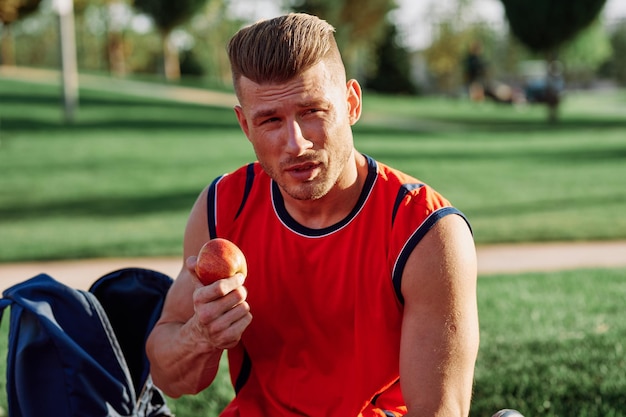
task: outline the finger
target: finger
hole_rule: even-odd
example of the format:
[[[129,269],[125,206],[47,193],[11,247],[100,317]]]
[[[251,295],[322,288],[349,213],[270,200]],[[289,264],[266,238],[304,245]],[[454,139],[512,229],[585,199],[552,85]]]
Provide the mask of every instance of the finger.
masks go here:
[[[224,297],[236,290],[242,287],[243,277],[240,273],[235,276],[218,280],[210,284],[196,290],[194,294],[194,300],[199,303],[206,303],[214,301]]]
[[[222,349],[227,349],[236,345],[239,341],[243,333],[252,320],[252,316],[249,311],[249,306],[244,302],[233,308],[209,325],[207,329],[208,336],[215,346]]]
[[[196,313],[197,325],[196,330],[202,339],[209,341],[214,346],[220,348],[227,348],[236,344],[241,337],[242,333],[250,323],[252,319],[249,306],[245,299],[245,289],[241,287],[222,299],[209,303],[197,306]]]
[[[206,287],[197,289],[194,293],[193,300],[195,312],[198,316],[200,322],[207,324],[215,320],[246,300],[247,294],[245,287],[239,286],[225,295],[220,295],[212,290],[215,289]]]

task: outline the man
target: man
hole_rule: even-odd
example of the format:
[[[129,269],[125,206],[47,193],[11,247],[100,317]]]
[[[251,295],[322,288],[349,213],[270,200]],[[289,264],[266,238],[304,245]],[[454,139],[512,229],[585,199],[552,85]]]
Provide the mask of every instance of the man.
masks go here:
[[[469,96],[472,101],[483,101],[485,97],[486,66],[482,56],[482,46],[480,42],[474,41],[470,46],[464,61],[464,73],[465,83],[468,89]]]
[[[240,126],[254,148],[258,161],[219,178],[201,193],[190,214],[183,244],[186,262],[169,293],[161,317],[147,343],[154,382],[172,397],[201,391],[213,381],[223,349],[228,349],[230,374],[237,395],[221,416],[468,416],[479,335],[476,300],[476,255],[470,230],[461,213],[429,187],[354,150],[351,126],[361,118],[362,91],[356,80],[347,80],[331,25],[315,17],[303,14],[289,14],[244,28],[231,39],[228,50],[239,105],[234,108]],[[194,273],[195,256],[207,239],[225,237],[240,246],[248,261],[248,276],[236,275],[202,287]]]

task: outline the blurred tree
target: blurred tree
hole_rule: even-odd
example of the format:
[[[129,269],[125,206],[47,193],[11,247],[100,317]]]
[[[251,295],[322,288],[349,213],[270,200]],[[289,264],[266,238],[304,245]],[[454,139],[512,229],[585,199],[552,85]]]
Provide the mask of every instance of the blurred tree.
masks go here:
[[[603,8],[606,0],[501,0],[504,6],[506,16],[512,31],[517,38],[531,50],[539,52],[554,52],[567,41],[572,39],[583,29],[591,24]]]
[[[336,37],[346,65],[346,69],[350,77],[364,76],[375,71],[375,60],[371,59],[376,49],[386,34],[386,17],[389,11],[397,7],[394,0],[292,0],[286,2],[292,10],[316,15],[332,24],[336,29]]]
[[[11,31],[11,25],[16,21],[25,17],[34,12],[38,9],[41,0],[0,0],[0,22],[2,22],[2,30],[0,46],[0,62],[3,65],[15,65],[14,43]]]
[[[121,76],[125,75],[128,71],[126,60],[128,53],[128,46],[124,36],[125,25],[127,24],[121,16],[130,8],[127,0],[73,0],[77,22],[77,26],[82,26],[76,30],[85,33],[88,29],[85,20],[85,16],[88,11],[92,11],[92,17],[95,13],[100,17],[101,25],[103,28],[105,56],[108,69],[112,75]]]
[[[597,70],[612,56],[613,52],[610,40],[602,23],[598,18],[591,25],[583,30],[572,40],[566,43],[563,48],[560,57],[564,65],[565,75],[566,81],[569,83],[573,82],[585,86],[589,85],[593,79]]]
[[[486,64],[499,39],[491,27],[479,19],[468,19],[472,14],[473,0],[454,0],[453,7],[437,11],[435,7],[431,7],[428,18],[433,26],[433,41],[424,51],[424,57],[428,66],[429,73],[434,79],[438,90],[450,94],[456,94],[463,83],[463,63],[471,45],[477,43],[482,45],[483,55]],[[494,65],[489,64],[485,69],[489,73]]]
[[[228,7],[229,0],[212,0],[202,11],[192,18],[190,22],[183,27],[194,39],[192,49],[186,52],[186,58],[194,58],[201,68],[196,68],[195,72],[204,74],[204,81],[208,82],[211,87],[222,89],[232,87],[230,66],[225,46],[230,38],[245,22],[229,18]],[[187,62],[181,61],[181,72],[186,75],[190,70]]]
[[[432,43],[424,52],[424,56],[428,65],[429,70],[434,77],[439,90],[452,94],[461,83],[460,78],[459,69],[469,36],[466,33],[456,30],[456,25],[450,21],[444,21],[439,24],[436,37]]]
[[[123,21],[119,16],[123,14],[127,3],[121,0],[105,0],[105,4],[107,19],[107,48],[106,46],[109,68],[110,72],[115,75],[121,76],[125,75],[128,71],[126,63],[127,47],[124,36],[125,25]]]
[[[137,10],[150,16],[153,20],[160,33],[163,47],[163,55],[164,74],[167,80],[176,80],[180,78],[180,69],[179,52],[170,38],[173,30],[193,17],[207,2],[207,0],[134,0],[133,4]]]
[[[591,24],[603,8],[606,0],[501,0],[504,6],[505,14],[512,32],[516,38],[533,52],[544,54],[545,58],[548,62],[547,67],[553,69],[559,67],[551,63],[557,59],[559,48],[572,39],[582,30]],[[554,83],[558,75],[549,71],[546,78],[546,101],[549,111],[549,120],[556,121],[559,102],[559,95]]]
[[[377,67],[375,73],[371,76],[366,78],[365,85],[368,88],[379,92],[395,94],[415,94],[417,89],[411,77],[411,67],[410,56],[406,48],[398,44],[397,37],[397,27],[392,23],[387,21],[386,28],[386,35],[376,51]]]
[[[603,74],[616,80],[621,86],[626,86],[626,18],[612,28],[610,34],[610,41],[613,52],[611,57],[602,69]]]

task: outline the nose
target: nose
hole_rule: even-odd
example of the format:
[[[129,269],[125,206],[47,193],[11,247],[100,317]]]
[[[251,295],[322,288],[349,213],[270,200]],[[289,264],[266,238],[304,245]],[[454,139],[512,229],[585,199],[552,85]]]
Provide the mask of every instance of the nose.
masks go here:
[[[305,138],[302,132],[302,129],[299,122],[295,120],[287,124],[287,140],[286,151],[290,154],[297,156],[302,155],[305,151],[309,149],[313,146],[312,142]]]

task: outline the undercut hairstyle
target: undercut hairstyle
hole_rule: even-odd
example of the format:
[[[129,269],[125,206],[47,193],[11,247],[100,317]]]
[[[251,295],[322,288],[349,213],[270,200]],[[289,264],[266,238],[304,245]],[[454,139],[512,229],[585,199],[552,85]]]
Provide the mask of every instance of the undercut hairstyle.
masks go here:
[[[239,81],[242,76],[247,78],[258,84],[286,82],[308,69],[322,61],[329,61],[333,66],[333,72],[338,72],[345,80],[345,69],[336,42],[334,35],[335,30],[333,26],[315,16],[302,13],[291,13],[283,16],[261,21],[241,29],[231,38],[227,48],[235,89],[238,94]]]

